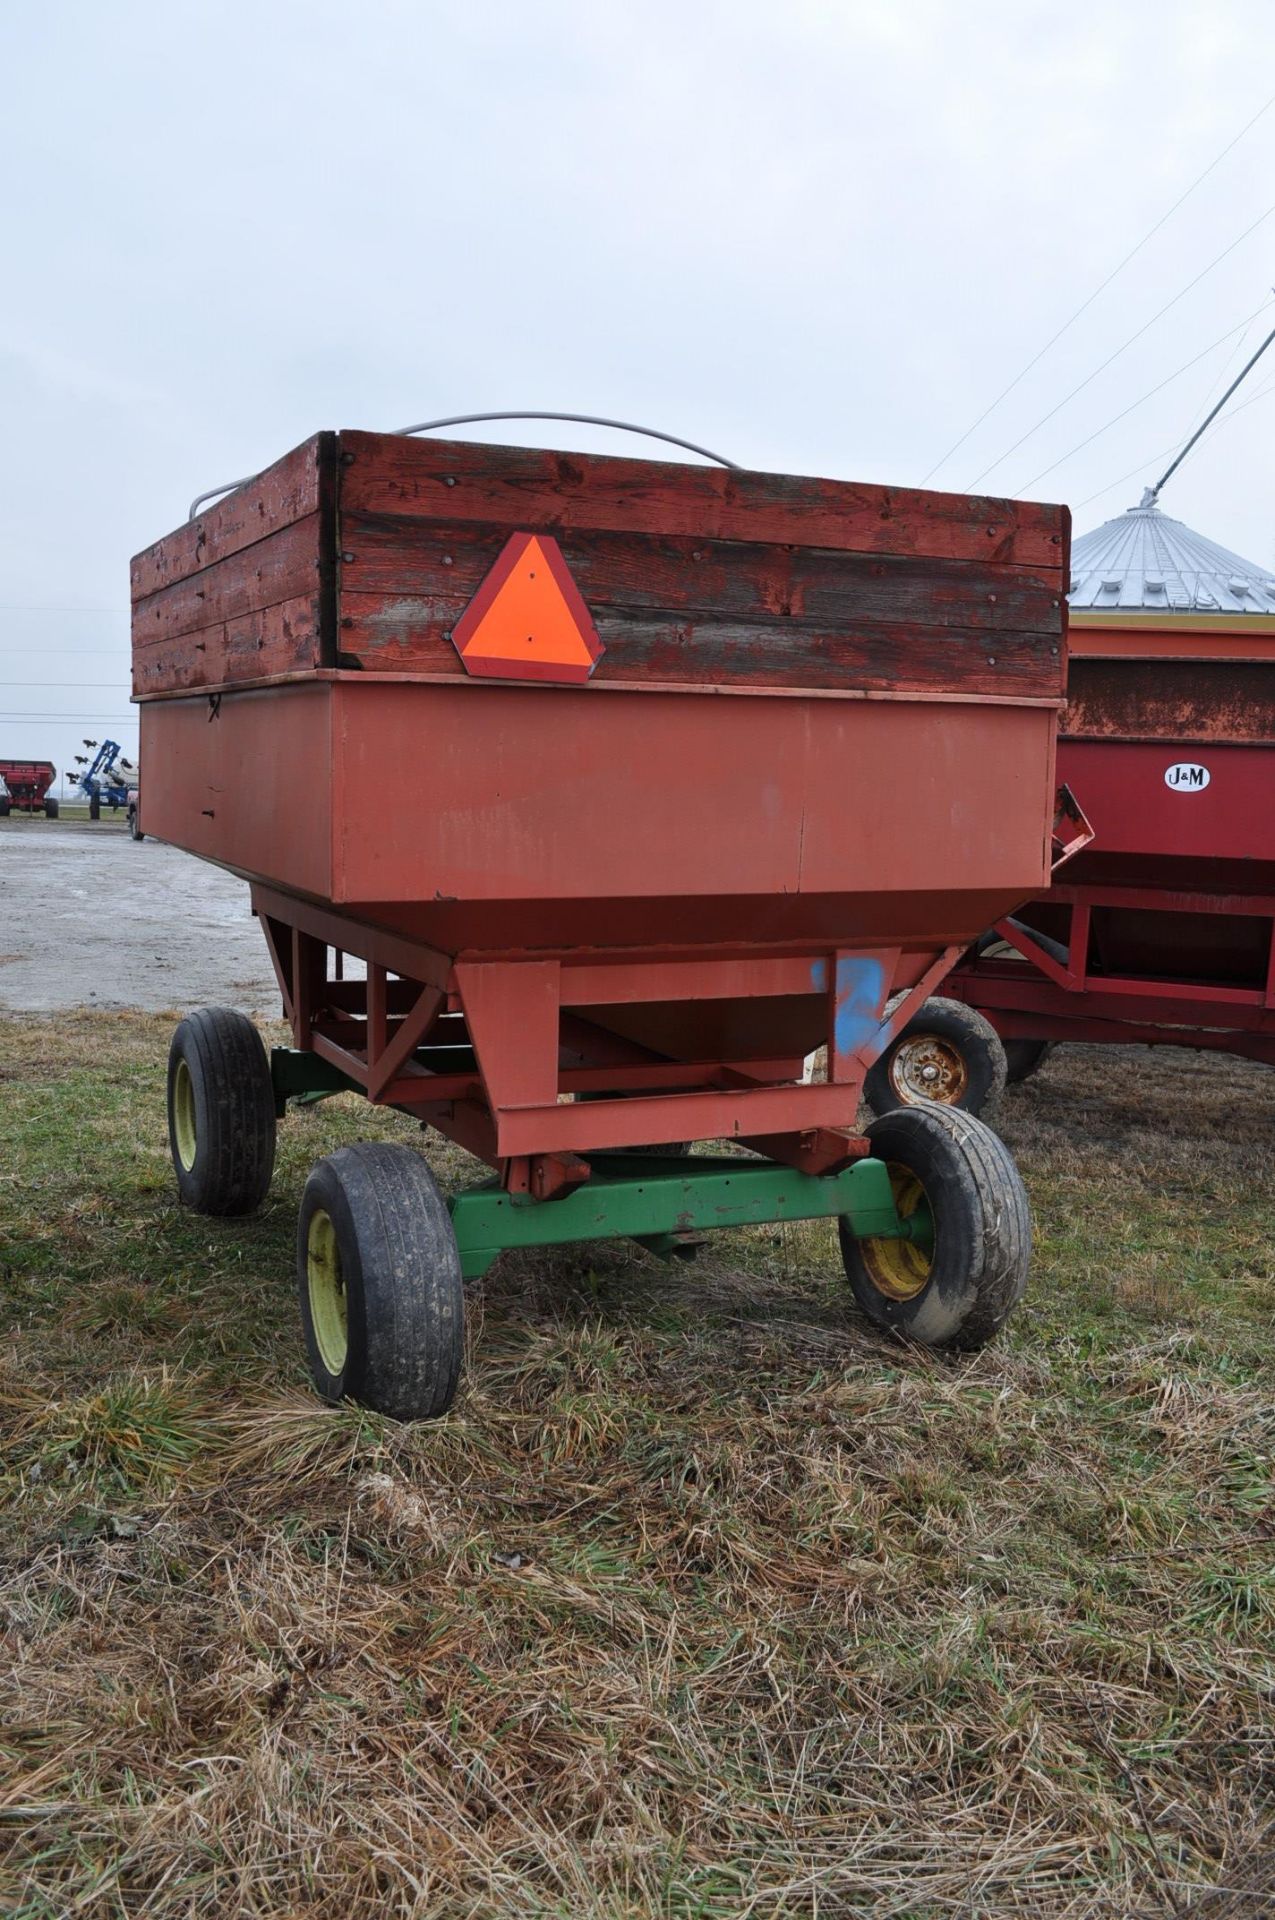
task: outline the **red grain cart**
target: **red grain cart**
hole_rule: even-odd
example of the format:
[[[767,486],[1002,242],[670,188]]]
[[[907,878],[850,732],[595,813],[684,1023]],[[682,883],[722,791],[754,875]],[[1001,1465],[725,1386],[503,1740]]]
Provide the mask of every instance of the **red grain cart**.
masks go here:
[[[294,1044],[267,1057],[251,1024],[225,1008],[190,1015],[175,1034],[169,1072],[170,1139],[181,1197],[206,1213],[244,1213],[262,1200],[272,1175],[276,1121],[289,1097],[350,1088],[438,1129],[488,1163],[494,1177],[445,1201],[409,1146],[345,1147],[314,1169],[301,1202],[297,1260],[307,1350],[318,1387],[406,1417],[442,1412],[456,1390],[464,1278],[481,1274],[502,1249],[628,1235],[662,1255],[684,1254],[706,1228],[785,1218],[835,1217],[850,1285],[873,1321],[936,1345],[980,1345],[1002,1324],[1025,1284],[1028,1228],[1021,1184],[1000,1141],[970,1117],[927,1107],[856,1125],[864,1072],[972,938],[1046,882],[1063,659],[1068,517],[1062,509],[756,473],[347,432],[320,434],[132,563],[134,674],[147,776],[146,831],[243,875],[271,951]],[[681,1159],[686,1143],[713,1139],[754,1150]],[[827,1082],[805,1082],[804,1057],[827,1045]]]
[[[0,780],[7,792],[0,796],[0,817],[6,817],[14,810],[31,813],[42,810],[50,820],[59,817],[59,802],[47,793],[57,774],[53,763],[32,761],[0,760]]]
[[[1140,504],[1076,541],[1073,557],[1069,702],[1059,746],[1059,768],[1092,823],[1093,837],[1047,893],[985,935],[951,978],[943,1000],[921,1011],[873,1071],[895,1098],[931,1091],[976,1111],[999,1072],[1018,1079],[1035,1070],[1054,1041],[1164,1045],[1224,1051],[1275,1064],[1275,831],[1269,804],[1275,773],[1275,576],[1162,513],[1153,490]]]
[[[1094,838],[1047,894],[996,928],[996,937],[953,976],[946,991],[981,1012],[1003,1038],[1017,1074],[1032,1070],[1052,1041],[1169,1045],[1224,1051],[1275,1064],[1275,634],[1275,618],[1258,614],[1145,618],[1073,614],[1069,700],[1058,766],[1092,824]]]

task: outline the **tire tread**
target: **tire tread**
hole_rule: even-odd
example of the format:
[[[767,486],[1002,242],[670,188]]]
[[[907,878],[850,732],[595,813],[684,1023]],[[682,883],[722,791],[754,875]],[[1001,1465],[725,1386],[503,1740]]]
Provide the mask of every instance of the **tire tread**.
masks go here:
[[[277,1124],[269,1064],[260,1035],[247,1017],[235,1009],[210,1006],[185,1017],[176,1030],[170,1050],[170,1086],[177,1059],[184,1053],[195,1062],[203,1088],[203,1118],[195,1167],[188,1172],[177,1166],[182,1198],[198,1212],[215,1216],[239,1216],[257,1210],[267,1195],[273,1173]]]

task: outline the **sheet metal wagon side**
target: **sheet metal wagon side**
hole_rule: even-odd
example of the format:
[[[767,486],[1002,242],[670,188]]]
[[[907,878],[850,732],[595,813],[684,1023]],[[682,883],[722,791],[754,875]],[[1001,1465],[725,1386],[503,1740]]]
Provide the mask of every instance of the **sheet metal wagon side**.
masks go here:
[[[933,1108],[856,1124],[865,1071],[980,929],[1042,887],[1048,872],[1055,734],[1063,684],[1067,517],[1061,509],[773,475],[346,432],[318,436],[134,560],[134,678],[147,771],[146,831],[243,875],[269,945],[294,1043],[267,1059],[253,1027],[230,1009],[204,1009],[181,1023],[169,1063],[170,1142],[182,1198],[209,1213],[248,1212],[269,1189],[277,1120],[291,1100],[349,1087],[437,1129],[489,1164],[492,1179],[445,1200],[408,1146],[346,1147],[316,1168],[301,1202],[297,1267],[308,1353],[318,1387],[406,1417],[443,1412],[456,1388],[464,1282],[507,1248],[622,1235],[677,1257],[706,1229],[780,1218],[836,1218],[848,1280],[872,1320],[937,1345],[980,1345],[1004,1323],[1027,1277],[1027,1205],[1006,1149],[974,1119]],[[804,1058],[826,1045],[827,1080],[807,1082]],[[717,1141],[735,1151],[684,1158],[688,1143]]]
[[[1267,615],[1073,615],[1069,699],[1058,765],[1092,822],[1094,838],[1046,893],[998,923],[952,974],[944,991],[990,1023],[1005,1047],[1012,1077],[1026,1077],[1058,1042],[1163,1046],[1225,1052],[1275,1065],[1275,832],[1269,803],[1275,776],[1275,619]]]
[[[997,948],[985,947],[949,988],[976,1005],[1028,1061],[1055,1041],[1190,1046],[1275,1064],[1275,834],[1269,801],[1275,777],[1275,618],[1258,614],[1144,618],[1076,614],[1070,708],[1059,756],[1095,825],[1095,840],[1058,886],[998,927]]]

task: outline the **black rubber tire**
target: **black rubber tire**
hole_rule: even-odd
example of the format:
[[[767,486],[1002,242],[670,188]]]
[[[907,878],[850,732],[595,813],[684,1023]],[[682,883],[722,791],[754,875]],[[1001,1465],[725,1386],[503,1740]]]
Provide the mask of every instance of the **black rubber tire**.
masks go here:
[[[1006,1059],[1008,1084],[1017,1084],[1026,1080],[1038,1071],[1054,1048],[1054,1042],[1022,1039],[1009,1039],[1002,1042]]]
[[[902,1050],[932,1035],[944,1056],[958,1055],[965,1079],[950,1099],[941,1097],[934,1102],[976,1114],[993,1113],[1007,1082],[1006,1056],[1000,1038],[983,1015],[964,1003],[941,997],[929,998],[882,1056],[871,1066],[865,1079],[864,1096],[873,1113],[880,1115],[902,1105],[915,1103],[925,1098],[917,1091],[909,1091],[898,1075]]]
[[[45,800],[44,805],[44,811],[47,818],[51,820],[56,820],[59,816],[59,801],[55,798],[50,798]]]
[[[300,1309],[308,1358],[319,1394],[332,1404],[345,1398],[401,1421],[439,1417],[450,1407],[459,1383],[464,1347],[464,1298],[460,1256],[448,1209],[424,1160],[410,1147],[378,1141],[341,1148],[314,1167],[305,1186],[298,1221],[297,1251]],[[323,1355],[312,1309],[309,1263],[311,1223],[320,1210],[332,1222],[346,1319],[344,1361],[335,1367]]]
[[[146,837],[140,828],[137,810],[133,807],[128,814],[128,825],[130,837],[134,842],[141,842]]]
[[[101,804],[99,795],[94,795],[90,797],[89,808],[89,817],[91,821],[96,821],[100,820],[101,814]]]
[[[11,799],[4,798],[0,800],[0,818],[8,818],[11,814]]]
[[[182,1019],[174,1033],[169,1052],[167,1100],[170,1150],[182,1202],[199,1213],[216,1216],[238,1216],[254,1212],[268,1194],[274,1166],[277,1123],[269,1062],[260,1035],[247,1017],[233,1008],[203,1008]],[[182,1070],[188,1075],[189,1095],[193,1108],[194,1153],[189,1166],[182,1157],[175,1106],[183,1101]]]
[[[877,1285],[869,1265],[874,1249],[890,1243],[856,1240],[841,1222],[840,1241],[845,1272],[860,1308],[877,1327],[901,1333],[929,1347],[970,1350],[984,1346],[1004,1325],[1024,1291],[1029,1272],[1031,1228],[1028,1200],[1014,1162],[1001,1139],[978,1118],[957,1108],[924,1103],[896,1109],[872,1121],[866,1130],[876,1156],[919,1179],[933,1215],[935,1231],[929,1278],[910,1298],[896,1299]]]

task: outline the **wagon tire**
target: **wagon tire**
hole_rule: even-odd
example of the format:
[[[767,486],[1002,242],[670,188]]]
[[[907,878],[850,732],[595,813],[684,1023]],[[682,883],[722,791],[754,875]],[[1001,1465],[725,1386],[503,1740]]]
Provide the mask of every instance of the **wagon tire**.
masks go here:
[[[464,1299],[460,1254],[448,1210],[426,1163],[411,1147],[377,1141],[343,1147],[314,1166],[305,1186],[298,1220],[297,1253],[300,1308],[308,1359],[318,1392],[332,1404],[346,1398],[401,1421],[435,1418],[449,1409],[459,1383],[464,1348]]]
[[[926,1104],[898,1108],[873,1120],[866,1129],[875,1156],[887,1164],[899,1211],[906,1219],[923,1199],[929,1206],[934,1228],[932,1249],[894,1238],[855,1238],[844,1219],[840,1224],[841,1252],[846,1275],[859,1307],[874,1325],[934,1348],[973,1350],[982,1347],[1001,1330],[1025,1290],[1030,1261],[1031,1216],[1021,1178],[1003,1141],[977,1117],[954,1107]]]
[[[99,821],[101,816],[101,804],[100,799],[96,794],[90,798],[89,807],[89,817],[91,821]]]
[[[134,842],[141,842],[146,837],[140,827],[138,814],[136,808],[131,808],[128,814],[128,825],[130,837]]]
[[[6,818],[10,817],[11,811],[11,801],[8,798],[0,799],[0,818]]]
[[[45,799],[44,806],[45,817],[51,820],[56,820],[59,816],[59,801],[55,798]]]
[[[1006,1058],[1008,1084],[1018,1084],[1028,1079],[1037,1072],[1054,1049],[1055,1042],[1044,1041],[1011,1039],[1002,1042]]]
[[[267,1196],[274,1167],[276,1136],[275,1101],[268,1058],[257,1030],[241,1012],[226,1008],[205,1008],[185,1017],[175,1030],[169,1051],[167,1104],[170,1148],[181,1200],[196,1212],[217,1217],[251,1214]]]
[[[930,1101],[974,1114],[994,1113],[1007,1081],[1006,1054],[998,1034],[982,1014],[962,1002],[933,996],[920,1009],[866,1074],[863,1096],[877,1116],[901,1106]]]

